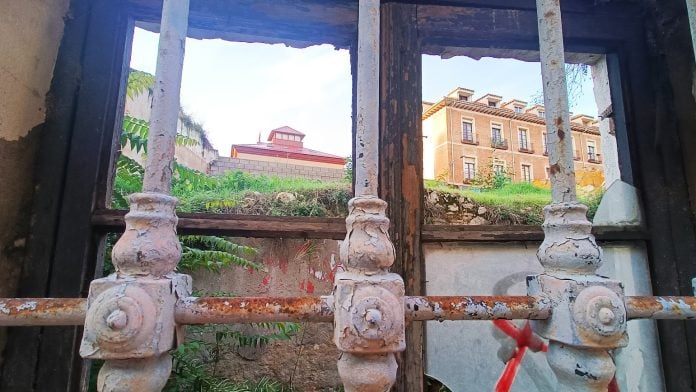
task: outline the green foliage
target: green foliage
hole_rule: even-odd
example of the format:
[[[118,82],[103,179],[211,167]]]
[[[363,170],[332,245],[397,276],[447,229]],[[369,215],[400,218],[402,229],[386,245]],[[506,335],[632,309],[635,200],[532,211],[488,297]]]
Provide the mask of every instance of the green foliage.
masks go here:
[[[215,272],[219,272],[221,268],[232,266],[237,266],[259,270],[263,268],[260,264],[251,261],[241,256],[245,256],[256,254],[256,249],[249,247],[236,244],[224,238],[211,236],[179,236],[179,239],[182,244],[183,252],[182,257],[178,265],[179,270],[193,271],[199,269],[204,269]]]
[[[120,138],[120,145],[122,149],[127,146],[139,153],[147,153],[147,146],[149,133],[150,123],[144,120],[135,118],[128,115],[124,115],[121,135]],[[198,145],[198,141],[182,134],[176,134],[176,144],[182,146],[193,146]]]
[[[127,96],[132,99],[145,92],[146,91],[151,92],[154,85],[155,81],[154,75],[149,73],[133,69],[131,69],[129,75],[127,86]]]
[[[491,158],[486,165],[480,166],[475,178],[471,182],[472,185],[478,186],[484,189],[492,190],[493,189],[500,189],[512,182],[510,174],[513,170],[503,165],[502,170],[496,171],[495,168],[496,163]]]
[[[274,341],[281,341],[288,340],[300,331],[299,323],[257,323],[251,325],[262,333],[254,334],[246,334],[229,325],[206,325],[189,327],[189,335],[191,339],[172,351],[173,361],[172,375],[165,390],[173,392],[186,391],[217,391],[221,392],[238,391],[279,392],[291,390],[278,383],[265,378],[257,382],[234,383],[216,374],[217,368],[223,356],[239,347],[264,345]]]
[[[112,201],[112,207],[118,209],[128,209],[129,205],[128,200],[128,195],[142,191],[144,170],[141,165],[134,160],[123,155],[120,155],[117,161],[115,178],[113,186]]]
[[[349,156],[345,158],[344,171],[344,179],[349,182],[352,183],[353,179],[353,165],[352,156]]]

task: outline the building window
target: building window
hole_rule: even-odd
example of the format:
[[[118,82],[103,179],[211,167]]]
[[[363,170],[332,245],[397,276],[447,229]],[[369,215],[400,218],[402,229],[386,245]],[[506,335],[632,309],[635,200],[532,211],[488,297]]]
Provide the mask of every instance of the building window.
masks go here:
[[[577,149],[576,144],[576,138],[574,137],[572,137],[572,145],[574,160],[579,161],[577,160],[581,160],[581,158],[580,151]]]
[[[519,146],[520,150],[528,151],[532,150],[528,147],[530,147],[530,145],[528,141],[528,130],[526,129],[521,129],[521,128],[518,130],[519,134]]]
[[[521,167],[522,180],[525,182],[532,182],[531,167],[530,165],[522,164]]]
[[[469,182],[469,181],[474,179],[475,177],[476,171],[475,158],[468,157],[464,157],[464,178],[465,182]]]
[[[491,107],[497,107],[496,102],[494,101],[489,100],[488,102],[488,106]]]
[[[473,130],[473,123],[466,120],[462,122],[462,138],[463,142],[468,143],[474,143]]]
[[[543,118],[544,120],[545,118],[545,111],[541,110],[539,110],[538,113],[539,117]]]
[[[507,148],[507,144],[503,137],[502,131],[502,127],[501,126],[496,124],[497,125],[492,125],[491,130],[491,135],[492,147],[495,148],[501,148],[505,149]]]
[[[519,106],[514,106],[514,112],[518,114],[521,114],[523,112],[523,108]]]
[[[461,95],[459,95],[459,100],[464,101],[468,101],[468,96],[464,95],[459,94]]]
[[[546,155],[548,155],[548,135],[545,131],[544,133],[543,131],[542,136],[543,154]]]
[[[497,175],[505,175],[505,162],[496,160],[493,164],[493,172]]]
[[[588,141],[587,149],[588,157],[588,161],[591,162],[598,162],[598,155],[596,152],[596,146],[594,141]]]

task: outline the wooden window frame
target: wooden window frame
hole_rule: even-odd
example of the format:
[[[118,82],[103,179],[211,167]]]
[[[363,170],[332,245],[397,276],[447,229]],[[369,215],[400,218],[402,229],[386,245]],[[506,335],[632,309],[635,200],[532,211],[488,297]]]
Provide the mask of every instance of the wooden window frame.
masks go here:
[[[106,193],[97,190],[111,188],[108,174],[113,167],[112,151],[123,102],[122,90],[133,21],[130,12],[157,21],[159,2],[151,0],[119,0],[96,2],[72,0],[51,88],[48,113],[37,166],[33,231],[18,297],[85,297],[87,285],[99,266],[95,264],[104,232],[120,229],[120,211],[105,211]],[[427,242],[458,241],[540,241],[542,237],[541,227],[457,227],[422,224],[421,75],[420,54],[450,54],[453,47],[491,50],[537,50],[535,0],[443,0],[428,2],[391,1],[382,4],[381,119],[380,196],[390,203],[391,233],[398,252],[394,270],[406,276],[408,295],[419,295],[424,281],[421,244]],[[573,53],[607,53],[614,116],[622,180],[639,187],[649,225],[639,228],[594,228],[599,240],[647,240],[655,295],[691,295],[690,283],[680,277],[696,276],[696,269],[691,260],[696,241],[688,215],[681,212],[689,205],[683,168],[667,158],[682,150],[677,140],[660,138],[662,145],[655,147],[657,110],[652,95],[641,92],[653,85],[642,16],[633,4],[617,2],[599,6],[583,0],[565,0],[563,4],[566,49]],[[9,330],[1,387],[12,384],[38,390],[77,390],[82,363],[74,348],[81,329],[67,328],[29,328]],[[325,221],[278,218],[296,227],[292,230],[271,230],[278,222],[251,217],[260,223],[245,225],[244,216],[181,215],[179,232],[205,232],[209,234],[309,238],[315,230],[308,224],[321,223],[329,238],[343,237],[343,219]],[[681,391],[696,383],[696,327],[684,322],[659,322],[662,356],[671,362],[663,368],[669,391]],[[311,23],[322,15],[313,15],[282,31],[284,39],[299,42],[316,36],[345,48],[354,45],[353,2],[335,2],[333,15],[341,19],[332,25]],[[416,322],[407,333],[409,344],[400,368],[399,387],[422,385],[422,356],[422,327]],[[202,35],[197,15],[215,2],[199,0],[192,10],[193,33]],[[219,32],[238,23],[239,19],[207,21]],[[518,22],[493,30],[482,28],[511,18]],[[272,37],[278,26],[266,27],[262,33]],[[308,9],[316,10],[317,2],[306,1]],[[677,127],[690,127],[695,124],[682,121]],[[664,192],[664,184],[674,184],[670,192]],[[216,228],[210,228],[207,219],[215,219]],[[284,2],[275,4],[276,9],[289,6]]]

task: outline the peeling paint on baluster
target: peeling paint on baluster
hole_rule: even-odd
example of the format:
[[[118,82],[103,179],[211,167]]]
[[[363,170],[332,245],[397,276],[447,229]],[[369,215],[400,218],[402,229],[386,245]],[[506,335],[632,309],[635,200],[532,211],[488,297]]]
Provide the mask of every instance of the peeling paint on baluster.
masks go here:
[[[602,262],[602,251],[591,232],[592,225],[586,218],[587,207],[576,202],[572,141],[570,136],[568,99],[567,95],[560,0],[537,0],[541,68],[547,124],[552,196],[552,204],[544,208],[545,220],[543,226],[545,237],[537,253],[538,258],[545,270],[543,274],[529,277],[527,283],[529,296],[545,296],[553,303],[550,319],[532,321],[534,332],[550,340],[547,359],[559,382],[558,390],[589,391],[607,391],[615,372],[615,366],[609,350],[627,345],[626,325],[627,314],[622,283],[595,275]]]
[[[185,40],[188,23],[189,0],[164,0],[163,4],[151,128],[148,141],[150,147],[145,169],[143,192],[129,196],[130,212],[125,216],[126,230],[113,248],[112,259],[116,272],[108,277],[93,281],[90,286],[88,308],[80,353],[83,358],[107,360],[98,375],[97,387],[100,392],[132,391],[153,392],[162,391],[171,371],[171,358],[169,354],[176,340],[183,337],[183,332],[175,323],[175,309],[178,298],[190,296],[191,278],[174,272],[182,251],[176,233],[177,218],[175,212],[176,198],[166,195],[170,191],[174,153]]]
[[[380,0],[359,0],[358,32],[357,105],[356,156],[354,171],[356,179],[355,192],[356,197],[349,202],[349,214],[346,220],[347,233],[340,250],[341,258],[345,271],[336,274],[334,284],[334,342],[342,353],[338,362],[338,370],[347,392],[383,392],[390,389],[396,378],[397,365],[394,352],[405,350],[404,281],[399,275],[387,272],[395,258],[395,251],[388,234],[389,222],[385,215],[387,203],[377,197],[379,140],[379,66]]]

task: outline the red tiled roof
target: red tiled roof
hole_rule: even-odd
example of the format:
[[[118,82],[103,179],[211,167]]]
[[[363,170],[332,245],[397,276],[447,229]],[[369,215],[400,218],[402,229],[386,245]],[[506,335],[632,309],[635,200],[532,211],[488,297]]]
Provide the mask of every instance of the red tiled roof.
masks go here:
[[[334,164],[341,165],[345,164],[345,159],[342,157],[302,147],[298,147],[268,143],[232,145],[233,153],[235,149],[239,153],[252,154],[262,156],[266,156],[291,159]]]
[[[488,105],[475,102],[457,100],[452,98],[445,97],[445,98],[431,106],[423,113],[422,118],[424,120],[446,106],[497,116],[533,123],[541,125],[546,125],[545,120],[537,115],[526,113],[517,113],[512,110],[503,108],[489,107]],[[599,128],[595,126],[586,126],[571,122],[570,125],[572,131],[581,132],[590,134],[599,135]]]
[[[270,141],[272,140],[275,133],[278,132],[287,134],[296,135],[303,137],[306,135],[288,126],[284,126],[272,130],[269,135],[267,140]]]

